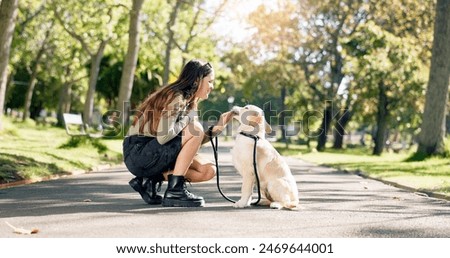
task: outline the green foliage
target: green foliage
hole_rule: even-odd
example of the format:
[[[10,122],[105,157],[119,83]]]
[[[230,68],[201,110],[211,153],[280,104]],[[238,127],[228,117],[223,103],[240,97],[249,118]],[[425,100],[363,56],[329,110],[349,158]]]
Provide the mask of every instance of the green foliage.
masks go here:
[[[307,161],[329,166],[334,168],[363,174],[370,177],[375,178],[429,192],[436,192],[446,194],[450,194],[450,171],[447,169],[450,164],[450,160],[446,158],[433,157],[425,160],[407,160],[411,153],[393,154],[395,153],[384,154],[380,156],[372,156],[369,148],[359,148],[347,150],[328,150],[324,152],[315,152],[303,151],[302,147],[290,146],[301,150],[293,154]]]
[[[211,26],[221,14],[217,12],[205,0],[182,1],[173,30],[174,40],[170,69],[170,79],[175,79],[186,60],[198,58],[211,62],[216,70],[215,88],[209,99],[200,104],[201,112],[212,111],[223,112],[229,109],[228,97],[233,96],[235,105],[255,104],[265,109],[267,117],[273,116],[271,124],[279,123],[277,116],[282,108],[293,111],[287,122],[304,122],[299,139],[306,140],[309,133],[318,129],[322,119],[315,112],[322,112],[326,100],[333,100],[337,110],[348,104],[353,114],[348,130],[360,128],[376,128],[375,116],[377,101],[377,82],[383,81],[388,87],[390,128],[395,128],[401,139],[412,140],[421,121],[419,114],[423,107],[424,86],[427,79],[433,28],[435,1],[387,0],[280,1],[275,4],[262,5],[250,14],[246,22],[251,33],[245,42],[233,45],[226,53],[217,53],[218,45],[224,45],[227,40],[216,35]],[[30,73],[46,31],[51,30],[37,78],[37,83],[33,96],[31,117],[35,118],[41,109],[56,111],[61,105],[61,95],[64,85],[70,85],[69,112],[81,112],[86,97],[91,56],[84,49],[94,50],[102,39],[110,38],[100,69],[95,105],[103,113],[116,107],[123,61],[127,46],[130,1],[56,1],[24,0],[19,2],[19,15],[13,42],[10,67],[11,75],[6,101],[6,108],[22,109]],[[149,93],[161,86],[168,35],[167,23],[175,1],[153,0],[143,5],[141,20],[141,42],[130,105],[134,109]],[[86,47],[67,33],[67,27],[76,32],[85,41]],[[56,22],[55,10],[62,16],[62,22]],[[282,99],[282,89],[286,89],[286,97]]]
[[[411,156],[410,156],[406,159],[404,160],[407,162],[412,162],[423,161],[427,159],[428,157],[429,159],[429,155],[428,155],[424,153],[418,152],[411,154]]]
[[[450,137],[447,137],[445,141],[445,151],[443,155],[444,158],[450,158]]]
[[[113,107],[117,106],[117,98],[119,94],[120,83],[122,72],[123,62],[115,60],[111,55],[103,56],[100,66],[100,71],[99,75],[96,89],[99,95],[103,97],[108,104],[109,107]]]
[[[37,161],[30,157],[4,153],[0,153],[0,184],[5,183],[17,181],[25,179],[30,179],[34,177],[45,177],[49,176],[53,174],[66,174],[62,171],[54,164],[49,164]]]
[[[63,175],[75,170],[89,170],[97,166],[107,164],[117,164],[122,162],[122,140],[110,140],[96,139],[92,141],[86,139],[70,140],[64,129],[57,128],[36,126],[33,122],[15,122],[11,119],[6,117],[4,120],[5,131],[0,131],[0,139],[1,143],[0,154],[0,183],[10,182],[24,179],[37,180],[50,177],[57,175]],[[68,148],[58,148],[66,143]]]
[[[346,62],[345,71],[352,77],[351,86],[356,97],[354,108],[360,114],[355,118],[364,123],[373,124],[376,109],[372,108],[376,105],[379,91],[378,86],[381,81],[387,87],[388,107],[390,115],[390,127],[412,134],[417,126],[421,115],[417,112],[423,105],[423,92],[426,79],[422,71],[427,67],[419,61],[420,49],[414,44],[414,40],[410,37],[400,38],[384,30],[373,22],[369,21],[365,24],[361,25],[351,37],[343,40]]]
[[[447,137],[444,142],[444,151],[442,154],[436,155],[430,155],[426,153],[422,152],[416,152],[411,154],[405,161],[408,162],[424,161],[428,159],[441,158],[450,158],[450,137]]]
[[[64,143],[57,148],[64,149],[77,148],[83,146],[91,145],[96,148],[99,154],[105,153],[108,149],[108,148],[97,139],[87,137],[83,136],[78,136],[80,137],[70,137],[67,142]]]

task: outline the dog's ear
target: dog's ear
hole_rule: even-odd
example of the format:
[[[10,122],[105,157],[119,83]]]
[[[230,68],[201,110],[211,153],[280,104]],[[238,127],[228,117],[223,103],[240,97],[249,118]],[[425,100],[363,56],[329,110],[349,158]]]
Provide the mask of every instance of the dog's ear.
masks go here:
[[[262,120],[262,116],[261,115],[257,115],[255,116],[248,116],[247,119],[249,122],[252,122],[257,124],[260,124]]]
[[[272,129],[269,123],[268,124],[266,120],[265,123],[265,130],[266,134],[270,134],[272,131]]]

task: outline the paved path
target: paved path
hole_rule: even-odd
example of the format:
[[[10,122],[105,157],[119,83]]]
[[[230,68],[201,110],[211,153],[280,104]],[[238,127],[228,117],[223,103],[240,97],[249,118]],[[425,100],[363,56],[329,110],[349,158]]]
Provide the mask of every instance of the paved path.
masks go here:
[[[0,237],[23,237],[12,233],[5,221],[17,227],[30,228],[38,228],[40,232],[30,237],[290,237],[450,237],[450,202],[426,197],[392,187],[379,182],[340,172],[330,168],[316,166],[297,159],[286,158],[298,183],[302,207],[299,211],[273,210],[263,207],[255,207],[243,209],[234,209],[217,191],[215,180],[190,186],[191,191],[206,198],[206,208],[170,208],[146,205],[136,193],[126,184],[132,176],[122,167],[50,181],[6,189],[0,189]],[[222,190],[232,198],[238,199],[240,188],[240,178],[232,166],[228,148],[221,148],[220,158]],[[201,151],[210,154],[211,149],[207,147]],[[163,192],[167,184],[163,184]]]

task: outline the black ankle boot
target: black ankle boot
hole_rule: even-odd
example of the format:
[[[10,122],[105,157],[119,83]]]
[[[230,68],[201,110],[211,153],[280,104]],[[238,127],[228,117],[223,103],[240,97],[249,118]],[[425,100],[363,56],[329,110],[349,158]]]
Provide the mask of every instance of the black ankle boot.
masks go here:
[[[151,204],[161,204],[162,202],[163,197],[162,196],[157,194],[161,189],[162,181],[163,183],[164,179],[163,174],[156,176],[148,178],[148,179],[145,184],[146,186],[146,191],[150,198],[150,202],[147,203]]]
[[[203,197],[197,196],[191,193],[187,190],[184,176],[179,176],[169,175],[168,180],[168,186],[161,204],[166,207],[199,207],[204,206],[204,201]]]
[[[158,176],[158,178],[149,178],[143,185],[143,177],[137,177],[129,181],[129,185],[136,191],[140,194],[142,199],[148,204],[161,204],[162,200],[162,196],[161,195],[157,195],[157,191],[159,191],[161,186],[161,182],[163,181],[162,174],[161,176],[161,180]],[[156,186],[159,183],[158,189]]]

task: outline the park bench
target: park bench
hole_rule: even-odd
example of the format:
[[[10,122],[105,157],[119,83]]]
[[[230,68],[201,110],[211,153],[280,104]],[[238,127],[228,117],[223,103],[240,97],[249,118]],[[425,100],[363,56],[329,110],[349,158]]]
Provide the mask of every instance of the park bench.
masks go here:
[[[387,141],[386,142],[386,149],[389,150],[393,151],[394,153],[398,153],[403,150],[408,149],[408,145],[404,142],[397,141],[391,142],[389,140]]]
[[[85,136],[91,138],[98,138],[102,137],[102,133],[90,133],[90,130],[89,125],[85,124],[83,121],[81,114],[78,114],[64,113],[63,116],[66,132],[68,135],[73,136]]]

